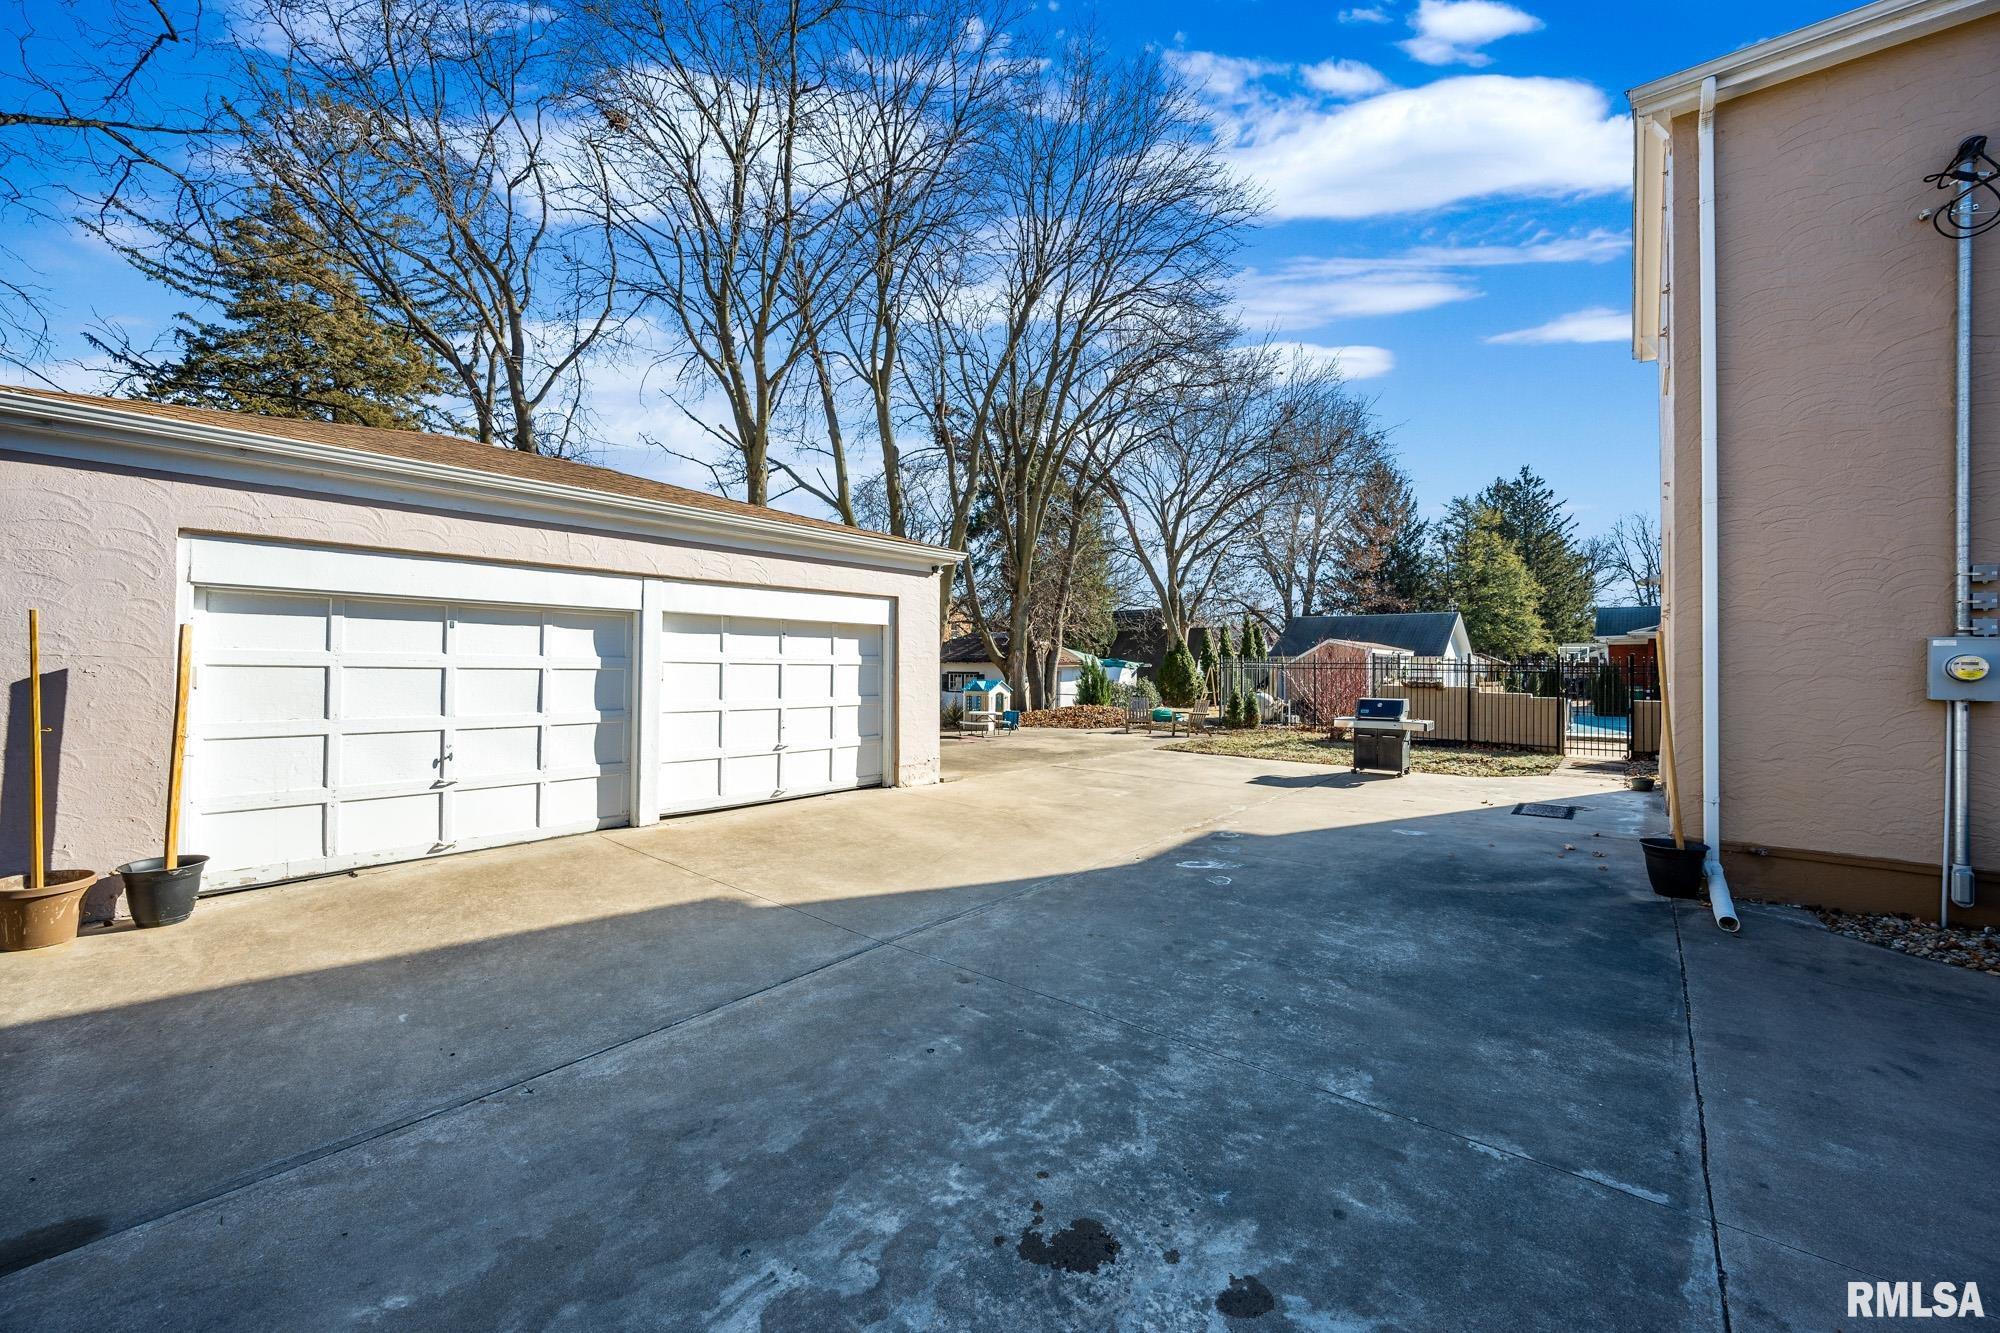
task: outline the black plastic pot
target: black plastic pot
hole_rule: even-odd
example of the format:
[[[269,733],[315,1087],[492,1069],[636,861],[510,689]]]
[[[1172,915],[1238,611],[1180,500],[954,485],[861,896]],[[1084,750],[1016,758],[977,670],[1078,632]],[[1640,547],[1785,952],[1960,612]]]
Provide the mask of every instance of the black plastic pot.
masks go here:
[[[1688,838],[1683,847],[1677,847],[1672,837],[1647,837],[1641,839],[1649,880],[1654,893],[1668,898],[1695,899],[1700,897],[1704,883],[1703,864],[1707,850],[1706,843]]]
[[[158,857],[137,860],[119,868],[129,909],[136,925],[143,928],[171,925],[186,920],[194,909],[202,872],[208,857],[203,855],[181,855],[175,869],[164,869],[164,858]]]

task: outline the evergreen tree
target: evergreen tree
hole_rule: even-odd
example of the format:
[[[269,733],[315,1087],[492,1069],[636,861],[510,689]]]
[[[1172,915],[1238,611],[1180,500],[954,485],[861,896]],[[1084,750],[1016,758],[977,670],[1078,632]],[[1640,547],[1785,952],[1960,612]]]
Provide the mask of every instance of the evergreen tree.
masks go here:
[[[1498,535],[1514,547],[1541,590],[1536,610],[1548,638],[1556,643],[1574,643],[1590,639],[1596,588],[1596,562],[1587,544],[1576,540],[1576,523],[1550,485],[1525,465],[1514,478],[1499,478],[1472,499],[1473,504],[1496,514]]]
[[[1200,688],[1199,668],[1193,655],[1183,643],[1176,643],[1166,654],[1157,670],[1158,687],[1163,701],[1172,707],[1183,708],[1191,707],[1199,698]]]
[[[1261,626],[1254,616],[1246,615],[1242,636],[1241,656],[1246,660],[1259,661],[1266,659],[1269,654]]]
[[[1217,644],[1217,654],[1219,659],[1227,660],[1238,656],[1231,634],[1230,628],[1225,624],[1220,626],[1215,630],[1213,638]]]
[[[1386,458],[1369,467],[1354,497],[1347,527],[1335,544],[1336,568],[1323,595],[1328,608],[1344,613],[1369,614],[1422,610],[1430,597],[1425,525],[1417,516],[1417,500],[1409,477]]]
[[[281,417],[390,428],[421,429],[433,415],[425,401],[445,387],[436,359],[405,329],[383,320],[361,295],[351,275],[335,263],[293,207],[273,191],[258,208],[221,222],[221,243],[208,255],[214,266],[204,290],[176,283],[184,293],[219,305],[219,320],[202,322],[185,313],[177,316],[174,359],[160,365],[123,350],[112,354],[138,378],[138,396],[155,401]]]
[[[1515,658],[1553,651],[1555,644],[1540,618],[1541,591],[1517,549],[1501,535],[1499,514],[1460,499],[1445,525],[1441,552],[1443,591],[1464,619],[1474,649],[1501,657]]]

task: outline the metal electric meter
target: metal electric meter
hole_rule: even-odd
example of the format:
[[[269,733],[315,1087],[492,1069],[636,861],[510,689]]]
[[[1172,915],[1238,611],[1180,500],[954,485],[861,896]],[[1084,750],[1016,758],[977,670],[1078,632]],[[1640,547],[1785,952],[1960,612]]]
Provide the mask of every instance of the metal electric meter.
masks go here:
[[[2000,701],[2000,638],[1986,637],[1931,638],[1928,642],[1927,696],[1932,700],[1955,701]]]

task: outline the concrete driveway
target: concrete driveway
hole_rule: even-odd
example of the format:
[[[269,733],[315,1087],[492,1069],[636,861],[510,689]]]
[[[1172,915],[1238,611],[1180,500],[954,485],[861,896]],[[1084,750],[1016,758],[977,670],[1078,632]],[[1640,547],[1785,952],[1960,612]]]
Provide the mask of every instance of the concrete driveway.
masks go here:
[[[1828,1329],[1842,1326],[1849,1280],[1978,1281],[1997,1312],[1992,1130],[2000,1115],[2000,985],[1832,936],[1796,913],[1751,908],[1739,939],[1647,893],[1634,839],[1658,803],[1582,775],[1520,780],[1356,777],[1337,770],[1163,752],[1144,737],[1032,733],[947,747],[948,783],[730,812],[209,900],[184,928],[99,935],[62,950],[0,958],[1,1328],[801,1328]],[[1573,802],[1573,821],[1515,816],[1521,800]]]

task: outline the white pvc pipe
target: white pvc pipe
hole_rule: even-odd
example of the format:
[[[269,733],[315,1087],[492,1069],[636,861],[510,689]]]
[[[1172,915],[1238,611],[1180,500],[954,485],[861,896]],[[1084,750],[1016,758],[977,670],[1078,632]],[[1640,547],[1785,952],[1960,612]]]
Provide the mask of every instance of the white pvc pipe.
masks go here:
[[[1715,117],[1716,80],[1711,76],[1703,81],[1698,124],[1700,410],[1701,500],[1701,653],[1703,841],[1708,845],[1704,867],[1712,915],[1720,928],[1733,933],[1741,929],[1721,861],[1719,615],[1719,548],[1717,304]]]

